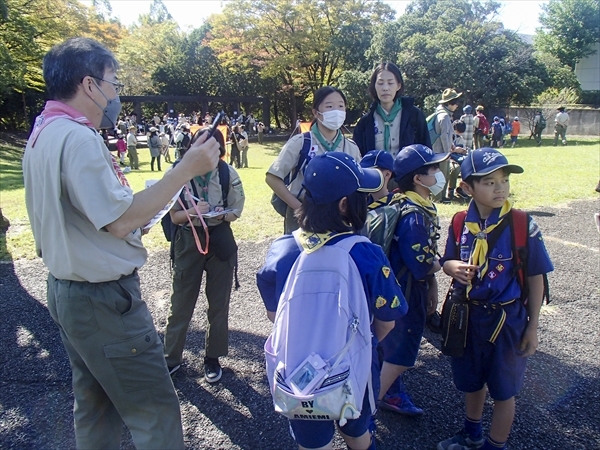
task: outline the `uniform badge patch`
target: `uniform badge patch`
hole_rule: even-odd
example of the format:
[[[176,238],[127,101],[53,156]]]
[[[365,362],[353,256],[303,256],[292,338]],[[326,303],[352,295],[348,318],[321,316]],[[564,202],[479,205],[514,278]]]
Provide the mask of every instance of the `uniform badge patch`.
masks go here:
[[[395,308],[399,307],[400,303],[398,296],[394,296],[394,298],[390,306],[391,308]]]
[[[461,243],[464,244],[467,242],[467,235],[463,234],[461,237]]]
[[[426,261],[427,264],[431,264],[433,261],[433,257],[429,257],[431,258],[427,258]]]
[[[421,247],[421,244],[419,243],[416,244],[411,247],[414,251],[419,251]]]
[[[423,262],[425,258],[425,255],[417,255],[416,258],[419,262]]]
[[[502,264],[498,264],[496,267],[496,269],[498,272],[502,272],[505,268]]]
[[[389,267],[385,266],[383,266],[382,269],[383,275],[384,273],[385,278],[388,278],[391,272],[391,269]]]
[[[378,297],[377,297],[375,306],[378,309],[386,305],[387,304],[387,300],[384,297],[380,296]]]
[[[498,276],[496,272],[492,271],[491,270],[488,274],[488,277],[493,280],[494,279]]]
[[[430,246],[424,246],[423,248],[423,252],[426,253],[428,253],[430,248],[428,247]]]

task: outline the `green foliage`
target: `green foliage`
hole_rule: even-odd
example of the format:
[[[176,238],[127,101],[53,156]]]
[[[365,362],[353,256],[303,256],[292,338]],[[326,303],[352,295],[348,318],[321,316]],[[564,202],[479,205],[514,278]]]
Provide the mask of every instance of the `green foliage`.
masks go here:
[[[556,56],[562,63],[574,69],[577,62],[594,53],[593,44],[600,41],[600,0],[550,0],[547,4],[542,6],[543,11],[539,18],[542,27],[538,29],[535,39],[535,46],[542,52]]]
[[[485,105],[518,103],[527,104],[544,89],[545,70],[543,66],[534,59],[532,47],[524,42],[513,32],[506,30],[495,19],[499,6],[496,2],[483,2],[468,0],[415,0],[407,8],[406,12],[393,24],[387,24],[377,30],[368,53],[375,63],[387,60],[396,61],[405,75],[406,94],[416,97],[418,103],[422,104],[427,96],[434,95],[439,97],[445,88],[452,87],[465,93],[465,102],[473,103],[480,102]]]
[[[548,77],[546,84],[547,86],[558,89],[569,88],[581,93],[581,86],[574,72],[568,65],[564,65],[556,56],[550,54],[538,52],[535,56],[536,60],[545,67]]]
[[[363,72],[356,70],[347,70],[342,72],[338,80],[338,86],[344,93],[347,99],[347,110],[356,111],[363,113],[367,111],[370,103],[372,100],[368,92],[368,86],[371,74],[371,70]],[[353,122],[352,118],[348,117],[348,122]]]
[[[277,0],[269,2],[258,0],[232,0],[227,3],[222,14],[215,16],[211,21],[213,28],[212,38],[209,45],[214,49],[225,69],[240,72],[252,67],[259,67],[261,77],[275,79],[279,82],[279,93],[287,95],[293,120],[297,110],[303,112],[302,104],[309,94],[324,85],[334,84],[344,69],[366,69],[363,54],[369,45],[373,28],[377,24],[391,20],[393,16],[391,8],[380,1],[350,0]],[[300,100],[301,106],[296,108],[296,99]]]

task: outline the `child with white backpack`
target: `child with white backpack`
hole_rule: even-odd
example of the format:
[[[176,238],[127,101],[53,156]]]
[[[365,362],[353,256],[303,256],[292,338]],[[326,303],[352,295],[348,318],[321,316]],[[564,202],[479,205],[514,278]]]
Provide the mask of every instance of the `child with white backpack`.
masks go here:
[[[257,275],[257,283],[269,317],[274,323],[273,331],[265,345],[267,372],[275,410],[290,419],[290,429],[300,449],[331,449],[336,423],[348,447],[354,450],[375,450],[372,424],[379,382],[379,362],[375,351],[376,346],[394,326],[394,321],[407,313],[406,301],[390,267],[390,263],[381,248],[358,234],[363,227],[367,216],[367,193],[381,190],[384,180],[377,169],[362,169],[350,155],[339,152],[329,152],[314,157],[306,167],[303,184],[306,194],[301,206],[296,213],[300,229],[275,241],[270,248],[266,262]]]

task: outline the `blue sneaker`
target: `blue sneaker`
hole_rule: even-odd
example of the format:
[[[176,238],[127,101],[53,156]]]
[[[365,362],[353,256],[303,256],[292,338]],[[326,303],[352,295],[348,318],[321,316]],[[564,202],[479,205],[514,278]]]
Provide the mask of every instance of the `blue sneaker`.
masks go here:
[[[480,449],[483,445],[485,441],[482,434],[478,439],[474,439],[463,429],[458,433],[454,436],[438,443],[437,450],[463,450]]]
[[[414,405],[409,395],[405,392],[401,391],[396,395],[391,396],[387,395],[381,400],[379,404],[380,408],[395,412],[400,414],[412,416],[417,416],[423,414],[423,410]]]

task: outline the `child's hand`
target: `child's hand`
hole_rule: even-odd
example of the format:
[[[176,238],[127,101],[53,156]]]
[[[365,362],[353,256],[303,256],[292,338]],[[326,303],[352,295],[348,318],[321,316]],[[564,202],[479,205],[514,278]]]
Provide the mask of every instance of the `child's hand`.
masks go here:
[[[198,210],[201,214],[207,213],[210,209],[210,206],[207,201],[201,200],[196,203]],[[197,214],[196,210],[193,207],[188,209],[188,214]]]
[[[537,333],[537,327],[533,327],[527,326],[521,342],[520,349],[524,357],[530,356],[535,353],[539,343]]]
[[[448,275],[462,284],[467,285],[474,276],[479,267],[475,265],[471,265],[459,260],[449,260],[444,263],[443,268],[444,272]]]
[[[438,285],[437,281],[434,276],[429,282],[429,285],[427,295],[427,315],[433,314],[437,310],[438,302]]]

